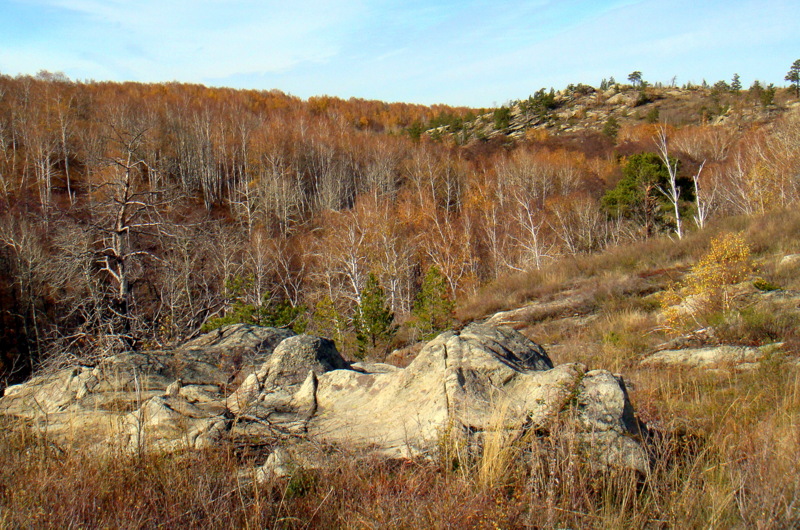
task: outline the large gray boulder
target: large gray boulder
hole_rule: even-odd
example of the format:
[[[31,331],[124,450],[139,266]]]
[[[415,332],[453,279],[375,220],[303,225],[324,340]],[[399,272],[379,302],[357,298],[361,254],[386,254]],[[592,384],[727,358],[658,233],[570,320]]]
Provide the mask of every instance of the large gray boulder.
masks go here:
[[[236,438],[271,438],[285,434],[301,434],[306,432],[307,422],[315,413],[318,376],[331,371],[349,369],[349,365],[340,355],[333,342],[328,339],[304,335],[287,338],[276,348],[271,357],[245,379],[241,386],[227,399],[227,409],[238,416],[232,434]]]
[[[541,348],[512,329],[472,325],[459,332],[444,333],[426,345],[417,357],[406,369],[388,373],[362,373],[351,370],[339,370],[326,373],[318,378],[316,402],[317,412],[308,424],[308,434],[326,442],[369,445],[391,456],[435,455],[442,437],[462,437],[469,445],[489,430],[502,429],[518,432],[544,430],[569,416],[592,457],[600,464],[632,468],[645,472],[648,466],[645,452],[638,438],[639,432],[625,388],[621,381],[606,371],[589,371],[581,364],[566,364],[555,367]]]

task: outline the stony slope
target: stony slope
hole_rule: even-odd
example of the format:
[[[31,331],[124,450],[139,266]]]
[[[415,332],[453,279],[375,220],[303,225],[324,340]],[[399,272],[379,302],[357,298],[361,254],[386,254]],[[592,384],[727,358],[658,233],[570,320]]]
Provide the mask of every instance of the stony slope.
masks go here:
[[[538,104],[535,98],[510,102],[504,109],[508,109],[507,117],[499,120],[497,112],[481,114],[471,121],[428,129],[427,134],[433,137],[451,136],[463,143],[471,140],[497,137],[524,138],[528,135],[551,134],[604,133],[604,128],[609,119],[613,118],[619,126],[661,122],[677,125],[723,124],[738,127],[770,121],[790,107],[763,104],[744,93],[735,94],[729,93],[720,94],[709,88],[660,88],[648,87],[644,90],[620,85],[604,90],[581,85],[553,93],[545,108]]]

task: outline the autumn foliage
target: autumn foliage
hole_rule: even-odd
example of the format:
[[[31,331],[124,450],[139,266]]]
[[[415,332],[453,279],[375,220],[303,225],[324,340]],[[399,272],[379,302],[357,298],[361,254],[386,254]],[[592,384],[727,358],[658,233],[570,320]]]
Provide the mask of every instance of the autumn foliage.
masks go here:
[[[673,329],[689,329],[707,324],[715,315],[723,314],[732,310],[734,306],[734,289],[736,285],[746,280],[754,269],[750,256],[750,248],[740,233],[726,233],[712,239],[709,250],[692,267],[681,286],[669,289],[662,294],[662,302],[667,325]]]
[[[444,123],[464,123],[481,110],[322,97],[304,101],[278,91],[235,90],[182,84],[84,83],[44,74],[37,77],[0,77],[0,296],[3,300],[2,374],[13,379],[58,352],[81,356],[167,345],[188,337],[210,323],[228,321],[245,307],[248,315],[272,315],[268,321],[306,322],[310,330],[335,334],[346,353],[356,351],[359,303],[370,278],[374,278],[394,319],[389,327],[422,322],[414,314],[429,270],[437,270],[448,300],[455,301],[507,273],[540,268],[551,262],[638,239],[647,233],[639,218],[617,215],[602,206],[601,198],[619,182],[626,159],[653,150],[653,125],[623,126],[614,143],[593,132],[556,135],[535,128],[516,141],[502,135],[464,142],[443,134],[434,139],[423,130]],[[759,212],[794,203],[800,193],[793,170],[800,158],[797,113],[789,113],[767,125],[744,128],[698,124],[669,129],[674,153],[688,176],[706,161],[699,185],[713,215]],[[425,324],[423,335],[440,326]],[[247,285],[234,294],[230,285]]]

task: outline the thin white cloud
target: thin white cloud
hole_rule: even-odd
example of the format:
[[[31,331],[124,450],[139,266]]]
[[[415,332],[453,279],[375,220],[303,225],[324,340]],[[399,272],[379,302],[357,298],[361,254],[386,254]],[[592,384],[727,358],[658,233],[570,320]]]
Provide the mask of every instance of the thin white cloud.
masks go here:
[[[252,0],[240,2],[213,0],[142,0],[138,2],[86,0],[39,0],[42,5],[70,11],[74,34],[80,33],[80,42],[66,42],[64,46],[93,57],[99,67],[112,68],[119,58],[125,65],[120,74],[142,80],[180,79],[190,81],[224,77],[236,74],[282,71],[300,63],[322,61],[337,54],[352,19],[358,16],[358,2],[343,4],[329,0],[295,3],[271,1],[261,2]]]

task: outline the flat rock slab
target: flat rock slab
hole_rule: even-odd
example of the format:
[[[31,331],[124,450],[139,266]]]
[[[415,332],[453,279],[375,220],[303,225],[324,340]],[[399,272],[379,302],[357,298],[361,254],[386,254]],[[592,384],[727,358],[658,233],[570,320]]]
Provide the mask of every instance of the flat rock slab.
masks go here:
[[[692,368],[716,368],[737,365],[747,366],[762,360],[773,353],[781,351],[781,343],[758,347],[736,346],[727,345],[669,350],[663,350],[652,354],[641,361],[642,366],[680,366]]]

